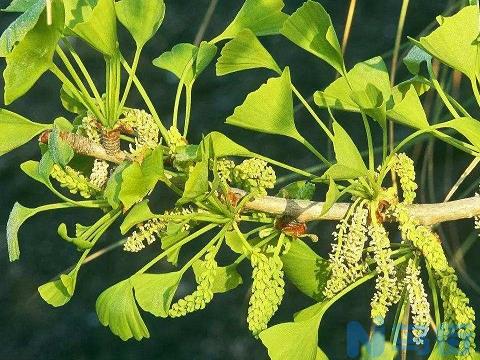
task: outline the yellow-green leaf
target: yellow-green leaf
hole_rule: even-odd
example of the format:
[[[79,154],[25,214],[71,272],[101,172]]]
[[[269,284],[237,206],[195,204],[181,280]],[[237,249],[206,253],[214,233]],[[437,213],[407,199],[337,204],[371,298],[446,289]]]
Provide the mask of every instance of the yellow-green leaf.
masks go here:
[[[278,34],[285,20],[288,16],[281,11],[285,7],[283,0],[246,0],[244,4],[234,19],[222,34],[221,34],[212,40],[213,43],[227,39],[233,38],[240,32],[245,29],[249,29],[254,33],[259,36],[271,35]]]
[[[19,115],[4,109],[0,109],[0,156],[25,144],[44,131],[52,128],[51,124],[45,124],[35,123]]]
[[[141,308],[157,317],[167,317],[172,301],[182,277],[182,272],[171,272],[173,273],[159,274],[142,274],[134,276],[131,281],[135,291],[135,297]]]
[[[227,118],[226,123],[232,125],[247,129],[265,133],[287,136],[302,142],[303,138],[296,129],[294,119],[293,102],[290,75],[290,72],[288,66],[280,77],[269,79],[267,83],[263,85],[257,90],[249,94],[243,104],[236,108],[233,115]]]
[[[322,5],[317,2],[309,0],[293,13],[285,22],[281,31],[282,34],[298,46],[322,59],[330,65],[340,73],[343,74],[345,69],[341,48],[330,17]]]
[[[395,104],[391,109],[387,111],[387,116],[395,121],[404,125],[418,129],[424,129],[429,127],[429,125],[426,114],[416,90],[415,89],[414,85],[410,85],[410,89],[405,93],[404,97],[396,98],[395,100]]]
[[[38,80],[52,65],[54,52],[61,35],[64,24],[64,9],[61,1],[56,1],[52,3],[52,12],[54,19],[53,25],[47,25],[46,14],[44,10],[39,20],[33,29],[28,32],[20,43],[14,47],[12,51],[6,55],[6,59],[7,65],[3,74],[5,82],[4,100],[7,105],[19,98],[29,91]]]
[[[221,55],[216,64],[216,72],[218,76],[221,76],[235,72],[249,69],[262,68],[270,69],[280,74],[281,71],[274,59],[261,43],[253,32],[249,29],[245,29],[239,33],[236,37],[227,43],[221,51]]]
[[[420,43],[423,48],[433,56],[449,66],[460,71],[471,79],[475,79],[478,67],[477,57],[478,55],[478,44],[477,39],[479,35],[479,12],[477,6],[468,6],[463,8],[457,13],[449,17],[440,17],[436,19],[439,21],[440,27],[433,31],[430,35],[420,38]]]
[[[141,316],[134,298],[133,287],[130,278],[114,285],[103,292],[98,298],[96,302],[96,311],[100,321],[103,326],[108,326],[113,333],[125,341],[132,338],[139,340],[145,338],[149,338],[150,334]]]
[[[165,5],[163,0],[123,0],[115,3],[115,7],[118,19],[130,33],[134,39],[138,47],[141,47],[153,37],[158,30],[162,23],[165,15]]]

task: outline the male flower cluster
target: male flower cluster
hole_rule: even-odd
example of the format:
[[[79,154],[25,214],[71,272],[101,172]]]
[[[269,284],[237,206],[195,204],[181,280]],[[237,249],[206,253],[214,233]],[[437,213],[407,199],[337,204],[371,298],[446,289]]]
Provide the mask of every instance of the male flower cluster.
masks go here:
[[[204,271],[200,274],[197,287],[194,292],[179,300],[174,304],[171,307],[169,311],[169,316],[173,318],[184,316],[195,311],[204,309],[208,303],[212,302],[213,296],[213,288],[218,265],[215,259],[215,251],[209,251],[205,256],[204,267]]]
[[[266,329],[270,320],[276,312],[283,299],[285,282],[284,283],[283,263],[278,255],[268,256],[260,252],[259,248],[255,248],[251,255],[251,262],[253,269],[252,276],[253,280],[251,297],[249,303],[247,320],[250,331],[256,336],[261,332]]]

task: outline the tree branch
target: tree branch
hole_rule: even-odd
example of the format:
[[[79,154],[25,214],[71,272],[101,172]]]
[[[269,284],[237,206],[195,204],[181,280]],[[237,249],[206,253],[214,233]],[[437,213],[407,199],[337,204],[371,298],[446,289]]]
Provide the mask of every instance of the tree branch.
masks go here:
[[[351,204],[347,203],[337,203],[325,214],[321,216],[324,202],[317,202],[301,200],[295,200],[266,196],[252,200],[245,205],[245,209],[281,216],[288,216],[302,222],[308,222],[322,220],[333,220],[337,221],[343,218]],[[409,214],[423,225],[432,225],[445,222],[471,218],[476,216],[480,216],[480,197],[471,197],[466,199],[434,204],[421,204],[408,206]],[[82,136],[66,132],[62,132],[60,135],[73,149],[76,153],[87,156],[119,164],[128,159],[127,155],[122,151],[112,155],[107,152],[103,146],[97,144]],[[232,189],[232,192],[240,198],[244,197],[248,193],[239,189]],[[40,142],[48,142],[49,133],[44,133],[40,138]]]
[[[324,202],[317,202],[301,200],[295,200],[266,196],[248,202],[245,206],[246,209],[276,215],[289,216],[301,222],[308,222],[322,220],[341,220],[346,214],[351,204],[347,203],[337,203],[325,214],[321,216]],[[480,197],[473,197],[444,203],[430,204],[421,204],[411,205],[407,207],[410,215],[424,225],[432,225],[445,222],[471,218],[476,216],[480,216]],[[239,189],[232,189],[233,192],[240,197],[246,196],[246,192]]]

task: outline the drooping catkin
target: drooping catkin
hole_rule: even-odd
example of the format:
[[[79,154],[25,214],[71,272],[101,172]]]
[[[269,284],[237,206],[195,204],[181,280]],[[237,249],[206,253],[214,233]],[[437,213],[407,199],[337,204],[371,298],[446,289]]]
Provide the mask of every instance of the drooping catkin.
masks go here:
[[[253,269],[252,275],[253,281],[252,288],[252,292],[249,303],[247,320],[249,328],[254,336],[258,336],[262,331],[266,329],[270,320],[276,312],[283,299],[285,282],[284,283],[283,263],[278,255],[268,256],[262,253],[257,247],[251,254],[251,262]]]
[[[213,288],[218,265],[215,259],[216,252],[214,251],[215,247],[212,247],[210,251],[205,255],[204,268],[203,272],[199,276],[198,285],[195,291],[174,303],[169,310],[169,316],[173,318],[184,316],[195,311],[204,309],[208,303],[212,302],[213,296]]]
[[[100,190],[96,185],[92,183],[82,174],[78,171],[68,166],[62,167],[56,164],[52,167],[51,177],[56,180],[57,180],[61,187],[68,189],[72,194],[78,194],[87,200],[97,194]]]
[[[424,338],[427,336],[430,324],[430,307],[422,280],[420,276],[420,268],[413,259],[410,258],[406,271],[405,283],[412,315],[413,329],[412,328],[413,340],[418,346],[424,343]]]
[[[371,302],[371,317],[375,324],[379,326],[383,325],[387,313],[390,307],[399,301],[400,297],[400,287],[394,262],[392,258],[392,252],[388,235],[383,225],[379,224],[369,225],[370,247],[372,248],[373,256],[376,266],[377,275],[375,288],[376,290]]]
[[[368,239],[367,218],[368,220],[368,210],[361,206],[357,206],[354,211],[351,218],[343,218],[337,226],[337,230],[334,234],[334,242],[332,245],[332,250],[329,256],[330,262],[330,271],[331,275],[323,292],[326,298],[332,298],[348,286],[363,276],[368,271],[368,266],[363,257],[363,251]]]
[[[256,192],[261,195],[267,195],[267,189],[274,189],[276,182],[276,174],[272,167],[270,167],[266,161],[256,158],[252,158],[244,161],[233,169],[232,178],[232,184],[248,192]]]

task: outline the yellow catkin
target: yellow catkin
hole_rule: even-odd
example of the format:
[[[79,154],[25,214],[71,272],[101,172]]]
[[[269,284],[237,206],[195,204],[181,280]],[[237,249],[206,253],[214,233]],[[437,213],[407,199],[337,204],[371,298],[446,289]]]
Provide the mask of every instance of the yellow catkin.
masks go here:
[[[251,262],[253,269],[252,276],[253,280],[252,289],[252,293],[250,298],[247,319],[248,325],[250,330],[254,336],[258,336],[262,331],[266,329],[270,320],[276,312],[283,299],[285,282],[284,283],[283,263],[278,255],[267,256],[259,251],[259,249],[254,249],[251,255]]]

